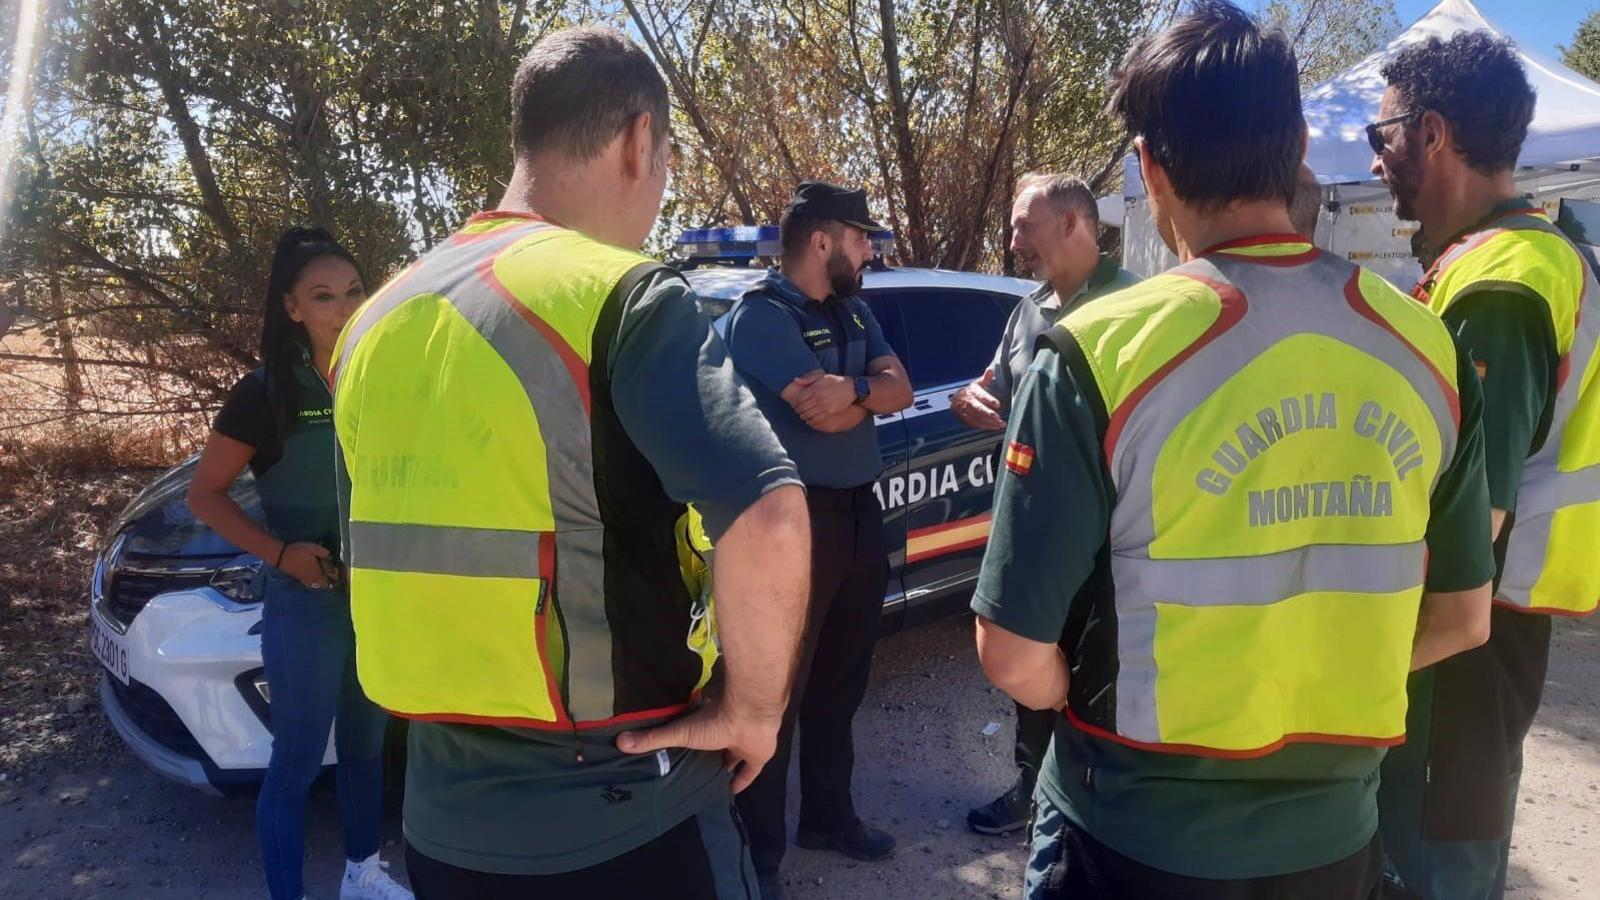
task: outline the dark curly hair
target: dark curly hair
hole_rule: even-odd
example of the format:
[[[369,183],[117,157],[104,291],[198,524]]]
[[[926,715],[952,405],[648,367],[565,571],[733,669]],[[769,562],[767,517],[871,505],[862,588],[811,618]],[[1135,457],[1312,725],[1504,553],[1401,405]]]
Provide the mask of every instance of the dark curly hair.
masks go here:
[[[1276,200],[1288,205],[1294,195],[1302,154],[1303,122],[1296,60],[1290,40],[1278,28],[1264,28],[1246,12],[1222,0],[1196,0],[1189,12],[1162,31],[1146,37],[1129,49],[1116,74],[1108,109],[1136,136],[1141,136],[1155,161],[1168,172],[1176,197],[1204,212],[1218,210],[1238,200]]]
[[[1433,110],[1451,123],[1455,146],[1471,167],[1487,174],[1515,167],[1534,112],[1536,96],[1510,41],[1484,31],[1461,32],[1445,41],[1435,37],[1407,47],[1381,69],[1384,79],[1397,90],[1405,111],[1419,112]]]

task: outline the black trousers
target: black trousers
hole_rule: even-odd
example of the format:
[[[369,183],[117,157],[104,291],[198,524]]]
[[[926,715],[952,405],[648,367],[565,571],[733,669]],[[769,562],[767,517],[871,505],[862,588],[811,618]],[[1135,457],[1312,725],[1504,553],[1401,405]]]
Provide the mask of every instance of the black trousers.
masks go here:
[[[1016,737],[1014,757],[1021,779],[1030,794],[1036,783],[1060,712],[1053,710],[1035,710],[1018,703],[1016,707]]]
[[[800,732],[801,830],[831,832],[850,827],[858,820],[850,795],[854,759],[852,722],[867,687],[872,655],[880,625],[888,573],[881,511],[870,485],[844,490],[807,487],[812,539],[812,588],[796,680],[773,757],[752,785],[735,799],[748,832],[752,859],[758,872],[776,871],[788,845],[785,818],[788,768],[796,723]]]
[[[1068,822],[1061,840],[1060,857],[1047,873],[1039,897],[1045,900],[1245,900],[1376,900],[1380,896],[1383,868],[1382,844],[1376,834],[1366,847],[1348,857],[1314,869],[1278,876],[1244,879],[1207,879],[1182,876],[1146,866],[1114,851]]]
[[[759,900],[753,872],[746,869],[744,850],[730,806],[720,806],[688,818],[643,846],[585,869],[547,875],[507,875],[465,869],[428,857],[407,845],[406,869],[416,900],[606,900],[610,898],[648,898],[664,900],[719,900],[723,898]]]

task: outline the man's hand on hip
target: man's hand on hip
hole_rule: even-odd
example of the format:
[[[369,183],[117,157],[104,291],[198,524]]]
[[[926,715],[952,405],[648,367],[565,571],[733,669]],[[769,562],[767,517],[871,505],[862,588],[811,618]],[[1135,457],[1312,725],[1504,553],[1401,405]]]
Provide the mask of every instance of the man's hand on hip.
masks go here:
[[[706,751],[723,751],[726,770],[733,774],[732,790],[736,795],[754,781],[774,753],[781,716],[769,720],[743,715],[736,707],[715,698],[687,716],[646,732],[624,732],[617,737],[617,748],[628,754],[643,754],[666,748],[682,748]]]

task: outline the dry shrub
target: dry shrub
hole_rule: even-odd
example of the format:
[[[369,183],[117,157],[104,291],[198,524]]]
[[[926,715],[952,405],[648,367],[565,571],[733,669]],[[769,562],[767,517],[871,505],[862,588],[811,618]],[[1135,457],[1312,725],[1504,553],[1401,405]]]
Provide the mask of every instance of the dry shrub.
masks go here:
[[[99,758],[114,751],[115,741],[93,701],[100,670],[86,648],[88,585],[95,556],[114,517],[155,475],[193,451],[204,436],[207,414],[179,383],[104,366],[85,369],[81,397],[67,397],[60,365],[0,359],[0,773],[20,779],[49,761]],[[0,349],[15,354],[48,355],[51,350],[14,333],[0,343]],[[100,358],[120,348],[85,343]],[[163,402],[190,411],[162,412]]]

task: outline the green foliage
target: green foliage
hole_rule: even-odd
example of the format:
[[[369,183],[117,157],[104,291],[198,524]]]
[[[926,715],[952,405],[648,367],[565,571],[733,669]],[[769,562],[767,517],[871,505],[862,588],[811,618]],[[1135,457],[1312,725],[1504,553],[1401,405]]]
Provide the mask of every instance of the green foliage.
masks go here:
[[[560,21],[551,2],[500,3],[489,0],[296,0],[267,4],[242,0],[63,0],[51,5],[16,197],[0,258],[0,281],[20,285],[25,306],[44,308],[48,276],[63,279],[84,327],[153,343],[178,335],[236,363],[252,362],[259,302],[274,240],[289,224],[324,224],[345,240],[375,283],[497,197],[510,165],[507,113],[509,83],[518,57],[542,28]],[[214,394],[228,379],[196,375],[192,380]]]
[[[215,399],[254,356],[259,303],[274,239],[291,224],[326,224],[348,244],[375,283],[456,228],[469,213],[495,203],[510,172],[509,81],[525,49],[548,28],[595,18],[624,26],[647,46],[672,84],[676,154],[671,186],[653,247],[686,225],[775,221],[797,180],[815,176],[865,186],[897,233],[904,262],[1003,270],[1012,185],[1030,169],[1080,172],[1101,192],[1116,190],[1127,139],[1104,109],[1113,69],[1133,42],[1174,15],[1179,0],[277,0],[53,0],[21,145],[17,187],[0,244],[0,296],[49,322],[46,332],[65,356],[75,335],[114,335],[121,341],[96,351],[179,379],[163,388],[173,404]],[[1395,28],[1392,0],[1273,0],[1263,11],[1296,36],[1308,83],[1377,47]],[[1592,16],[1569,57],[1594,43]]]
[[[1326,80],[1385,44],[1401,30],[1392,0],[1270,0],[1260,9],[1264,18],[1282,28],[1293,39],[1300,68],[1302,85],[1308,87]]]
[[[1589,12],[1580,24],[1571,45],[1562,47],[1564,63],[1574,70],[1593,80],[1600,81],[1600,9]]]

